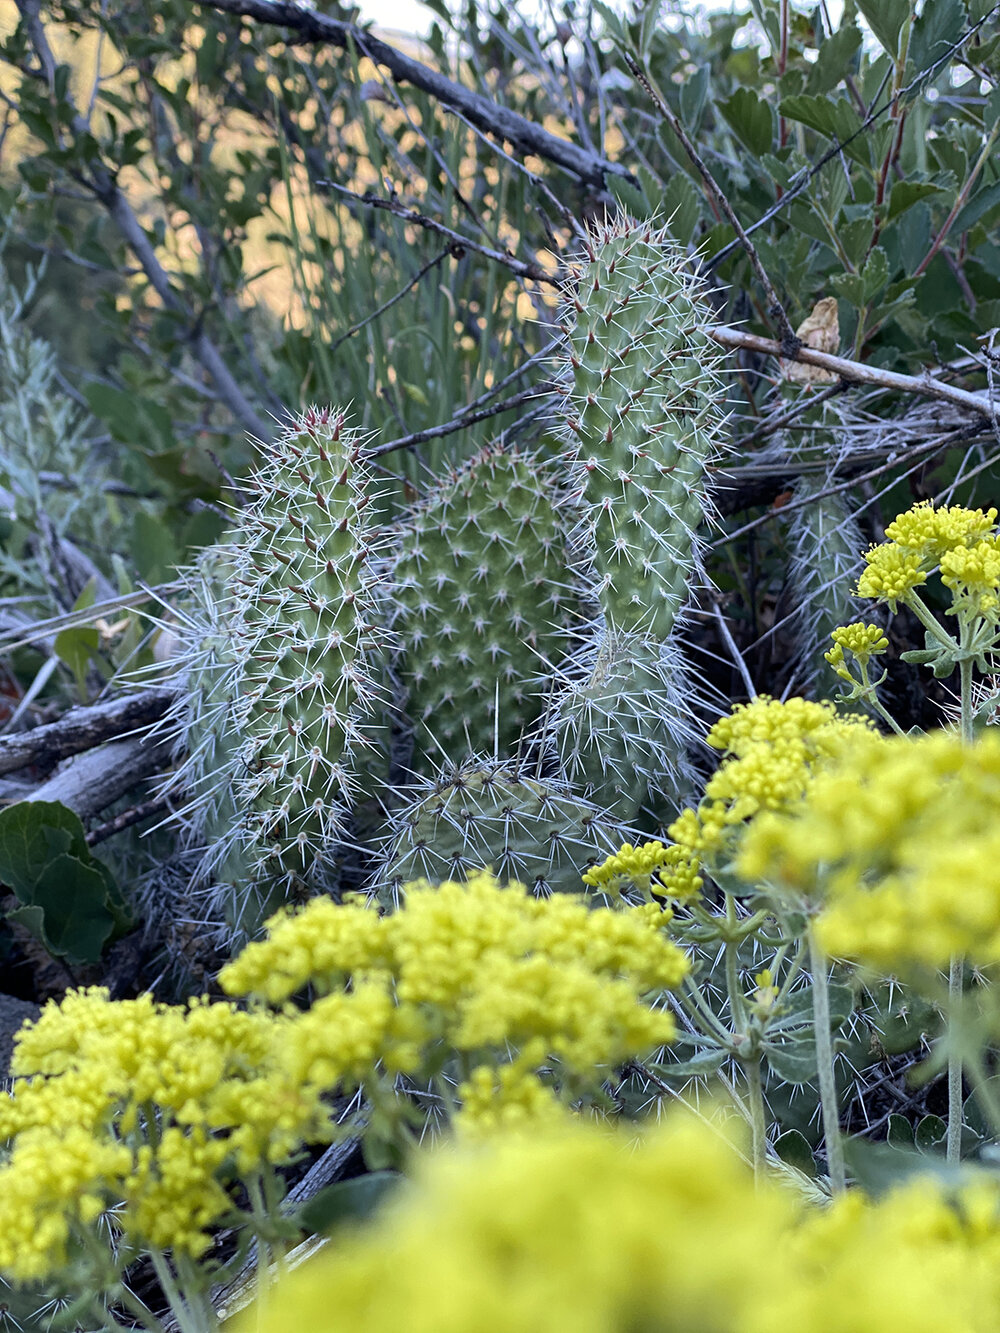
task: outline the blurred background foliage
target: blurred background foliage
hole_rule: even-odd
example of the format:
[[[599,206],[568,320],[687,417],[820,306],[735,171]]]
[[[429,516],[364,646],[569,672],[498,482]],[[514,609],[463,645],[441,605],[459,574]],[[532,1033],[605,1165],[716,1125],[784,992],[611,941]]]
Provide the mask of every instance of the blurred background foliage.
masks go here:
[[[381,442],[419,437],[383,458],[387,513],[499,431],[551,449],[551,370],[542,352],[558,333],[559,292],[583,225],[618,206],[659,216],[705,268],[722,323],[781,338],[745,249],[656,99],[674,114],[750,237],[794,328],[826,297],[837,303],[828,349],[870,365],[981,390],[991,374],[988,335],[1000,322],[998,8],[988,0],[849,0],[841,6],[764,0],[726,10],[650,2],[615,11],[600,3],[427,5],[436,17],[426,41],[404,43],[408,55],[623,170],[598,184],[492,138],[438,98],[395,79],[353,45],[288,40],[288,31],[186,0],[4,1],[0,5],[0,194],[7,324],[4,396],[20,373],[22,407],[5,417],[0,482],[8,493],[2,594],[32,615],[69,611],[82,589],[51,577],[52,542],[39,535],[42,510],[95,568],[104,591],[160,581],[223,527],[227,489],[253,461],[253,439],[308,402],[343,402]],[[732,444],[712,571],[762,687],[794,687],[795,557],[782,508],[835,488],[866,539],[913,497],[995,495],[995,431],[902,393],[791,378],[774,358],[747,349],[732,360]],[[135,633],[86,647],[98,678],[136,655]],[[77,664],[62,664],[45,690],[87,687]],[[13,369],[30,343],[47,370]],[[324,1],[315,10],[351,22],[357,11]]]

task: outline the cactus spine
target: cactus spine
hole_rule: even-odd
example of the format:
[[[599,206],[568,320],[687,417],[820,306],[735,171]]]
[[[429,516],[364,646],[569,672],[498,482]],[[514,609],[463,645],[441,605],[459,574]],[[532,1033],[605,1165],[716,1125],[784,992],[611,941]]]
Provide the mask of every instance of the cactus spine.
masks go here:
[[[529,776],[514,765],[475,758],[419,785],[409,805],[395,813],[376,892],[384,906],[396,904],[402,884],[423,877],[433,883],[466,878],[489,865],[501,880],[517,880],[543,896],[556,891],[581,892],[583,871],[618,848],[624,833],[603,811],[575,797],[563,781]]]
[[[701,574],[697,529],[711,512],[709,466],[718,453],[726,393],[720,366],[722,354],[710,335],[712,315],[699,281],[688,270],[686,257],[667,234],[620,216],[595,235],[567,304],[564,417],[573,442],[569,457],[581,513],[575,536],[580,555],[591,564],[602,617],[553,713],[550,725],[565,772],[592,794],[615,801],[611,808],[627,823],[651,810],[649,788],[669,799],[681,793],[688,769],[686,751],[692,727],[690,692],[679,641],[683,608]]]
[[[397,669],[407,688],[407,710],[415,729],[412,770],[426,776],[439,768],[441,754],[510,753],[541,711],[539,678],[547,660],[564,654],[576,603],[566,575],[566,504],[552,465],[496,443],[483,449],[428,493],[398,525],[388,581],[399,653]]]

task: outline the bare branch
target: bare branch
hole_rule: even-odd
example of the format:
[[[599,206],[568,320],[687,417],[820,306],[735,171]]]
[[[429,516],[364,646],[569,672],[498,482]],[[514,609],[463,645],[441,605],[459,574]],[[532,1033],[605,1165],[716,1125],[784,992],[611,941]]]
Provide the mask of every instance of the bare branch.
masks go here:
[[[72,754],[91,749],[104,742],[155,722],[165,714],[175,697],[174,691],[163,687],[123,696],[100,704],[72,709],[55,721],[24,732],[0,738],[0,773],[13,772],[28,765],[48,767]]]
[[[366,206],[382,210],[433,233],[445,237],[449,242],[449,249],[454,257],[460,258],[463,251],[470,250],[506,267],[517,276],[558,287],[562,286],[562,280],[537,265],[522,261],[509,254],[486,247],[465,237],[436,220],[420,213],[417,209],[408,207],[393,199],[386,199],[370,191],[360,194],[329,179],[321,179],[314,182],[317,188],[334,190],[338,193]]]
[[[498,415],[530,401],[535,401],[544,396],[544,386],[524,391],[482,410],[460,414],[448,422],[436,427],[428,428],[376,447],[364,453],[367,459],[377,458],[400,449],[413,447],[426,441],[455,433],[488,418]]]
[[[355,25],[285,0],[198,0],[202,8],[239,15],[293,30],[299,41],[327,43],[344,50],[354,48],[388,70],[394,79],[426,91],[443,105],[458,110],[477,127],[531,154],[539,156],[569,171],[583,182],[603,190],[608,174],[632,180],[628,169],[551,133],[517,113],[453,81]]]
[[[130,807],[111,819],[91,830],[86,836],[87,846],[94,846],[128,828],[164,812],[169,808],[168,801],[161,797],[156,797]]]
[[[989,394],[971,392],[943,383],[926,373],[921,376],[912,376],[864,364],[800,345],[791,355],[781,343],[750,333],[724,326],[714,326],[710,330],[713,337],[724,346],[737,350],[748,350],[802,362],[828,370],[850,384],[865,384],[942,401],[993,420]]]

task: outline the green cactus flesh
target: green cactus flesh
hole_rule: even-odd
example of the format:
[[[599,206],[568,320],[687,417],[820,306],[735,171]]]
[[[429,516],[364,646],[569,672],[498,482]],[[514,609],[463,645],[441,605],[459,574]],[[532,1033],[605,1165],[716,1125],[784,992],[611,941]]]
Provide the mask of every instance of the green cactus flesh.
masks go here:
[[[398,673],[405,689],[407,713],[415,728],[412,770],[426,776],[456,752],[508,754],[542,710],[539,681],[548,660],[565,654],[571,624],[577,617],[573,592],[567,585],[565,504],[551,465],[494,444],[482,450],[421,500],[397,529],[390,579],[394,629],[398,635]]]
[[[581,876],[588,866],[619,848],[623,831],[596,807],[573,796],[564,782],[521,774],[514,767],[474,760],[427,783],[407,806],[396,813],[378,885],[378,895],[385,906],[397,902],[402,885],[423,877],[433,883],[465,878],[489,866],[501,881],[518,880],[540,895],[556,891],[583,892]]]
[[[667,639],[699,566],[696,531],[709,509],[707,468],[716,455],[726,396],[719,347],[710,336],[712,314],[699,281],[691,275],[686,256],[665,232],[619,217],[590,238],[588,254],[567,304],[564,416],[573,440],[571,458],[583,513],[577,538],[597,574],[597,590],[609,629]]]
[[[647,827],[651,821],[668,822],[688,793],[694,775],[686,755],[700,734],[691,705],[692,684],[679,651],[672,645],[663,645],[646,637],[606,633],[588,646],[558,697],[548,730],[554,740],[562,771],[576,788],[623,822]]]

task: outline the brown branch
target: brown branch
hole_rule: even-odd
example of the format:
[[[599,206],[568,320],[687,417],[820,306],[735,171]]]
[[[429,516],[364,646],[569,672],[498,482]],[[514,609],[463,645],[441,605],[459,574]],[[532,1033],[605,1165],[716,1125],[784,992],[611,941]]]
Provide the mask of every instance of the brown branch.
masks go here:
[[[429,440],[455,433],[478,422],[503,413],[530,401],[536,400],[543,396],[545,391],[543,386],[524,391],[482,410],[459,415],[448,422],[436,427],[428,428],[365,451],[365,457],[370,460],[400,449],[409,448]]]
[[[321,42],[346,50],[354,49],[387,69],[395,80],[411,85],[433,96],[439,103],[460,112],[480,129],[565,169],[585,183],[603,190],[607,174],[633,181],[632,175],[626,168],[557,136],[517,113],[453,81],[355,25],[285,0],[199,0],[200,7],[247,17],[292,30],[299,42]]]
[[[849,384],[865,384],[939,400],[992,420],[991,404],[989,394],[971,392],[945,384],[926,373],[921,376],[912,376],[861,363],[803,346],[790,355],[780,342],[722,325],[709,328],[712,336],[724,346],[736,350],[747,350],[806,363],[830,371]]]
[[[163,797],[156,797],[128,808],[110,820],[96,827],[86,834],[86,841],[88,846],[96,845],[124,830],[163,812],[169,809],[168,800]]]
[[[12,772],[29,765],[47,768],[70,755],[91,749],[108,740],[149,725],[163,717],[175,698],[175,692],[164,687],[120,697],[94,706],[74,708],[55,721],[24,732],[0,738],[0,773]]]

